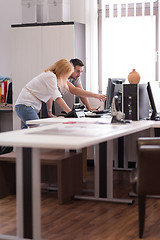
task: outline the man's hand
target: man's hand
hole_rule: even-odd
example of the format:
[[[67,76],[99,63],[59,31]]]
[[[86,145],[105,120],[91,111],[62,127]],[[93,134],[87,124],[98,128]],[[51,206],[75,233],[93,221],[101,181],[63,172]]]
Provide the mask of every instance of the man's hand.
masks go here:
[[[96,94],[96,98],[100,99],[99,100],[104,102],[106,99],[106,95],[102,94]]]

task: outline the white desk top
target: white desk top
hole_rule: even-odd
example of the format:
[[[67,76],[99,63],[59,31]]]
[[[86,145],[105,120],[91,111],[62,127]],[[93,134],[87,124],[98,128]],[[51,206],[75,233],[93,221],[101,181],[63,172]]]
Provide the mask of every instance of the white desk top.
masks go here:
[[[99,123],[95,123],[96,119],[89,120],[89,118],[85,118],[85,120],[71,119],[67,118],[63,123],[51,124],[39,127],[32,128],[23,130],[12,131],[8,132],[0,133],[0,145],[8,146],[25,147],[45,148],[68,149],[79,149],[93,145],[105,141],[111,140],[120,137],[135,133],[140,131],[155,127],[160,127],[160,122],[150,121],[134,121],[129,124],[119,124]],[[56,119],[51,121],[57,121]]]
[[[99,118],[81,117],[83,118],[66,118],[62,117],[48,118],[44,118],[35,120],[31,120],[27,121],[27,124],[33,124],[40,125],[38,124],[42,125],[58,123],[67,122],[76,122],[74,121],[79,122],[100,123],[111,123],[112,116],[108,115],[107,116]]]

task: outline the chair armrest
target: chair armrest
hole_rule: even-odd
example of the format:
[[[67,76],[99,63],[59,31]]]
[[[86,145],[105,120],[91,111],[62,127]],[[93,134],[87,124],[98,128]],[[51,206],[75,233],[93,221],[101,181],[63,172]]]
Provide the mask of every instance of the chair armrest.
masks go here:
[[[138,137],[137,144],[138,142],[138,147],[142,145],[160,145],[160,137],[140,137],[139,139]]]

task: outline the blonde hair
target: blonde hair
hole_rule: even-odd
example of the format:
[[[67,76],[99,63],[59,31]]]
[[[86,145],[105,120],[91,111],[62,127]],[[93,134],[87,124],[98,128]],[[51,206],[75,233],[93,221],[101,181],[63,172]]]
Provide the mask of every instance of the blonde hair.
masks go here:
[[[53,72],[56,76],[57,78],[57,80],[58,88],[59,86],[62,91],[63,86],[64,88],[68,88],[67,82],[67,78],[71,75],[74,70],[74,68],[72,64],[73,63],[71,63],[65,59],[62,59],[56,62],[51,66],[43,71],[45,71],[45,72],[49,71]]]

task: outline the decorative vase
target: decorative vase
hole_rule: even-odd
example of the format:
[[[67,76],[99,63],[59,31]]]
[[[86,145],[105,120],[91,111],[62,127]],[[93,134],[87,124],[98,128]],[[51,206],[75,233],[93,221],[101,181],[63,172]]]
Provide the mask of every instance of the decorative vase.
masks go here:
[[[138,84],[140,80],[140,77],[139,73],[134,70],[136,69],[133,69],[132,72],[130,72],[128,76],[128,80],[130,84]]]

